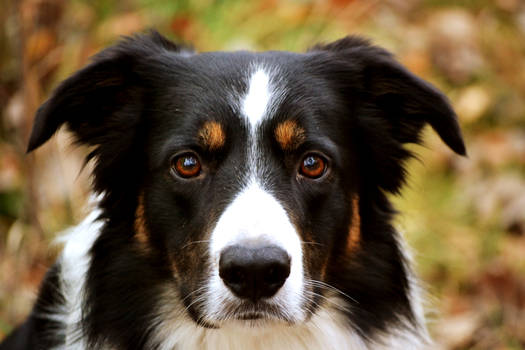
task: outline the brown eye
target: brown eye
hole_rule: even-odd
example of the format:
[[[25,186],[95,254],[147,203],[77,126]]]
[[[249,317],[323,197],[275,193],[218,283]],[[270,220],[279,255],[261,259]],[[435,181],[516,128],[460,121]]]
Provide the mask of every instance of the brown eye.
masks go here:
[[[186,153],[175,157],[172,161],[172,166],[178,175],[184,178],[189,178],[194,177],[200,174],[201,169],[201,165],[199,160],[197,156],[190,153]]]
[[[304,157],[301,164],[299,172],[303,176],[314,179],[321,177],[325,173],[326,169],[326,160],[322,157],[318,155],[314,154],[309,154]]]

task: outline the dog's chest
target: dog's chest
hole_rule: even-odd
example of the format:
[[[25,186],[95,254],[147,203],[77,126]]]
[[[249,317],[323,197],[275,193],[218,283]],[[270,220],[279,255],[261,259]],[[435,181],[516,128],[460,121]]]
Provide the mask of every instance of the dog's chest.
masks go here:
[[[322,309],[306,324],[298,326],[280,325],[261,328],[250,328],[232,325],[216,329],[197,328],[191,320],[169,324],[165,324],[162,331],[157,334],[157,338],[160,344],[160,349],[165,350],[191,349],[214,350],[224,349],[235,350],[283,349],[290,350],[323,349],[329,350],[346,349],[364,350],[368,348],[363,341],[346,323],[342,316],[335,309]]]

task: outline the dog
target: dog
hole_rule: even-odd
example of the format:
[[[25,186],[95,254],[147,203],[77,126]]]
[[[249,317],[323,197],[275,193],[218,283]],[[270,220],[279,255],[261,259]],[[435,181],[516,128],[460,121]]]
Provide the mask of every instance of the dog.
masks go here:
[[[98,202],[86,219],[65,236],[63,252],[42,283],[33,311],[24,323],[7,337],[0,349],[422,349],[432,345],[425,326],[422,291],[410,266],[410,255],[392,221],[396,212],[387,195],[398,194],[405,181],[405,164],[413,155],[404,145],[421,141],[421,129],[428,123],[455,154],[467,154],[456,115],[446,97],[434,87],[408,71],[388,52],[355,35],[327,44],[318,44],[304,53],[278,52],[212,52],[198,53],[153,31],[126,38],[95,56],[91,63],[63,82],[37,112],[27,152],[42,146],[64,123],[74,135],[77,143],[92,147],[87,159],[93,162],[92,181]]]

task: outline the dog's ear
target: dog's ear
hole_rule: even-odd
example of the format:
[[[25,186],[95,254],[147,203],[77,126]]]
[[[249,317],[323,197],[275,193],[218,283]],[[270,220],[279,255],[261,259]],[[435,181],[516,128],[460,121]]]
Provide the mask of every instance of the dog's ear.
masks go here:
[[[101,52],[94,57],[93,62],[60,84],[51,97],[38,109],[29,142],[27,151],[30,152],[42,145],[64,124],[74,133],[79,143],[91,145],[99,145],[105,143],[115,144],[129,141],[131,132],[138,122],[141,112],[144,90],[144,85],[141,77],[140,64],[149,57],[164,51],[180,51],[181,47],[177,46],[153,30],[149,34],[126,38],[116,45]]]
[[[318,45],[311,51],[322,51],[331,55],[328,59],[333,61],[336,68],[336,74],[332,74],[337,80],[344,99],[351,99],[355,101],[347,101],[356,117],[360,136],[367,145],[371,162],[381,187],[388,191],[397,192],[405,179],[403,163],[412,154],[402,146],[406,143],[420,143],[421,129],[428,123],[435,130],[443,141],[455,152],[461,155],[467,154],[456,115],[445,96],[429,83],[417,77],[400,64],[384,49],[371,45],[368,41],[358,37],[348,37],[326,45]]]
[[[93,178],[94,191],[105,194],[99,205],[107,207],[112,206],[123,211],[126,204],[132,203],[136,196],[132,191],[141,180],[143,170],[144,148],[141,144],[144,123],[145,107],[148,92],[158,88],[158,83],[168,74],[166,60],[172,62],[180,51],[190,50],[169,41],[156,32],[126,38],[114,46],[104,50],[94,57],[93,62],[60,84],[51,97],[41,106],[37,112],[28,146],[29,153],[47,141],[62,125],[66,125],[75,137],[77,143],[93,147],[86,160],[94,159]]]

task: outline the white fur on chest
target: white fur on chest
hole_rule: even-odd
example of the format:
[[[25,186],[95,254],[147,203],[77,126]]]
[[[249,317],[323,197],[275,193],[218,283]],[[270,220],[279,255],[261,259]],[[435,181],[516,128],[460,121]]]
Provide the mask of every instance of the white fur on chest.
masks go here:
[[[162,350],[320,350],[422,350],[431,348],[424,329],[419,330],[407,328],[398,329],[393,328],[384,333],[378,334],[372,339],[361,336],[348,322],[344,315],[339,311],[339,307],[333,308],[322,307],[307,323],[292,326],[284,324],[276,324],[272,326],[250,328],[245,326],[233,324],[226,325],[218,329],[208,329],[197,326],[194,322],[183,316],[162,321],[156,332],[153,343]],[[335,299],[329,303],[334,305],[341,303]]]
[[[349,326],[343,316],[333,309],[322,309],[307,322],[299,325],[276,324],[259,327],[250,327],[232,323],[225,325],[218,329],[208,329],[197,326],[194,322],[188,319],[183,320],[179,319],[162,325],[162,329],[157,334],[157,339],[162,339],[160,349],[165,350],[186,349],[191,350],[195,349],[204,350],[240,350],[285,349],[289,350],[316,349],[334,350],[339,349],[352,349],[359,350],[368,348],[363,341]]]

